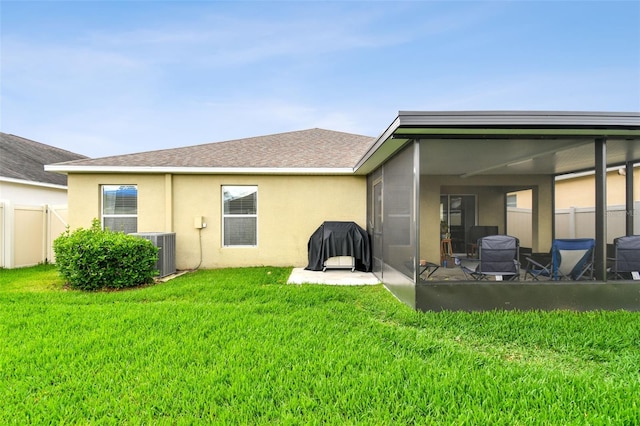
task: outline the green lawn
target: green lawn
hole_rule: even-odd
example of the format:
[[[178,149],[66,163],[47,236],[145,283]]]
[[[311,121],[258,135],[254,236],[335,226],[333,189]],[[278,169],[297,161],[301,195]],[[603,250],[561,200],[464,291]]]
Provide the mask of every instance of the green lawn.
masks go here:
[[[506,425],[555,424],[640,424],[640,314],[624,312],[561,312],[417,313],[400,303],[382,287],[286,286],[289,268],[257,268],[202,271],[146,288],[114,292],[87,293],[65,289],[53,267],[44,266],[19,270],[0,270],[0,424],[182,424],[205,423],[232,424],[440,424]]]

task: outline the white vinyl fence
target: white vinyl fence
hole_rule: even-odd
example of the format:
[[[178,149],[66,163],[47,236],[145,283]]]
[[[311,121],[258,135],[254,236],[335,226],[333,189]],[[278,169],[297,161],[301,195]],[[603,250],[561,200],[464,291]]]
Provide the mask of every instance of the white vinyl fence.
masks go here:
[[[0,201],[0,268],[14,268],[30,266],[48,262],[54,262],[53,241],[67,228],[67,206],[56,206],[50,205],[32,206],[12,204],[10,201]]]
[[[555,215],[555,237],[568,239],[579,238],[595,238],[595,207],[581,208],[557,209]],[[532,222],[530,209],[514,208],[507,208],[508,234],[519,237],[522,247],[531,247]],[[607,207],[607,243],[611,244],[614,238],[626,235],[626,214],[625,206],[618,205]],[[634,202],[634,229],[636,234],[640,234],[640,202]]]

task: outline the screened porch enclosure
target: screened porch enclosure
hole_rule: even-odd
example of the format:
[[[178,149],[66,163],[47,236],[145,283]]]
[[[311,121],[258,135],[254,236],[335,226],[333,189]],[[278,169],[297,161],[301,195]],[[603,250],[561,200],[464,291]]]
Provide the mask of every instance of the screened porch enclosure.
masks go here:
[[[634,213],[633,164],[640,161],[640,114],[622,117],[602,117],[598,126],[590,126],[591,115],[579,113],[574,117],[560,117],[564,125],[541,126],[538,115],[515,117],[523,123],[518,125],[500,112],[490,119],[492,125],[478,126],[488,118],[482,114],[472,119],[473,125],[461,124],[466,113],[453,113],[453,118],[427,112],[401,113],[398,118],[379,139],[370,156],[360,164],[368,177],[367,227],[373,242],[374,273],[396,297],[411,306],[423,310],[552,309],[617,309],[640,310],[640,282],[607,282],[606,266],[607,258],[606,168],[612,166],[624,166],[629,174],[627,194],[625,234],[632,234]],[[499,282],[439,281],[436,273],[429,280],[421,279],[421,260],[442,266],[442,239],[448,239],[456,256],[467,257],[472,226],[496,229],[499,234],[509,234],[508,206],[509,194],[525,191],[531,196],[531,214],[525,240],[527,253],[548,253],[555,235],[555,176],[588,170],[595,171],[593,190],[596,197],[593,231],[597,243],[595,253],[595,282]],[[503,126],[495,123],[503,119],[508,123]]]
[[[415,268],[417,256],[417,209],[416,196],[418,187],[414,172],[414,167],[419,149],[417,144],[411,143],[390,159],[381,167],[368,176],[368,226],[367,230],[372,237],[373,273],[404,302],[415,306]]]

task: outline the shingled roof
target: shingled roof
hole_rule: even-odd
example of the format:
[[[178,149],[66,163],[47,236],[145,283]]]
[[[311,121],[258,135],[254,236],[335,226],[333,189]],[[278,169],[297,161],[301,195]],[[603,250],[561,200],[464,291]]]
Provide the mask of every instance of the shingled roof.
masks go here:
[[[61,174],[45,171],[44,165],[54,163],[88,158],[85,156],[47,145],[17,136],[0,132],[0,177],[33,182],[66,186],[67,182],[67,177]]]
[[[315,128],[312,129],[192,146],[93,159],[80,160],[56,165],[52,168],[58,171],[69,171],[94,167],[101,168],[216,168],[227,169],[231,168],[248,169],[336,169],[347,168],[352,169],[376,139],[371,137]]]

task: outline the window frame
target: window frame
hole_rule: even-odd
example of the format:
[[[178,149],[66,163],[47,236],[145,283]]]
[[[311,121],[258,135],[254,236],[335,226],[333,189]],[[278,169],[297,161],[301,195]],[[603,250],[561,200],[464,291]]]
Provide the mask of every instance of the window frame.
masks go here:
[[[258,203],[259,205],[258,196],[259,189],[257,184],[244,184],[240,185],[234,184],[228,185],[221,185],[221,216],[222,220],[221,233],[221,244],[223,248],[253,248],[258,247]],[[229,244],[225,243],[226,239],[225,232],[226,226],[225,226],[227,218],[255,218],[255,237],[254,235],[255,244]],[[252,188],[254,191],[250,193],[255,193],[255,213],[248,213],[244,214],[240,213],[225,213],[225,188]]]
[[[137,232],[138,226],[138,217],[139,215],[138,210],[139,192],[137,184],[100,184],[100,207],[101,223],[101,227],[104,231],[106,229],[105,224],[105,219],[114,218],[136,218],[136,229],[133,233]],[[136,199],[135,214],[129,213],[117,213],[109,214],[105,213],[105,191],[110,188],[121,188],[123,187],[135,187],[136,193]],[[111,230],[117,232],[120,230]]]

